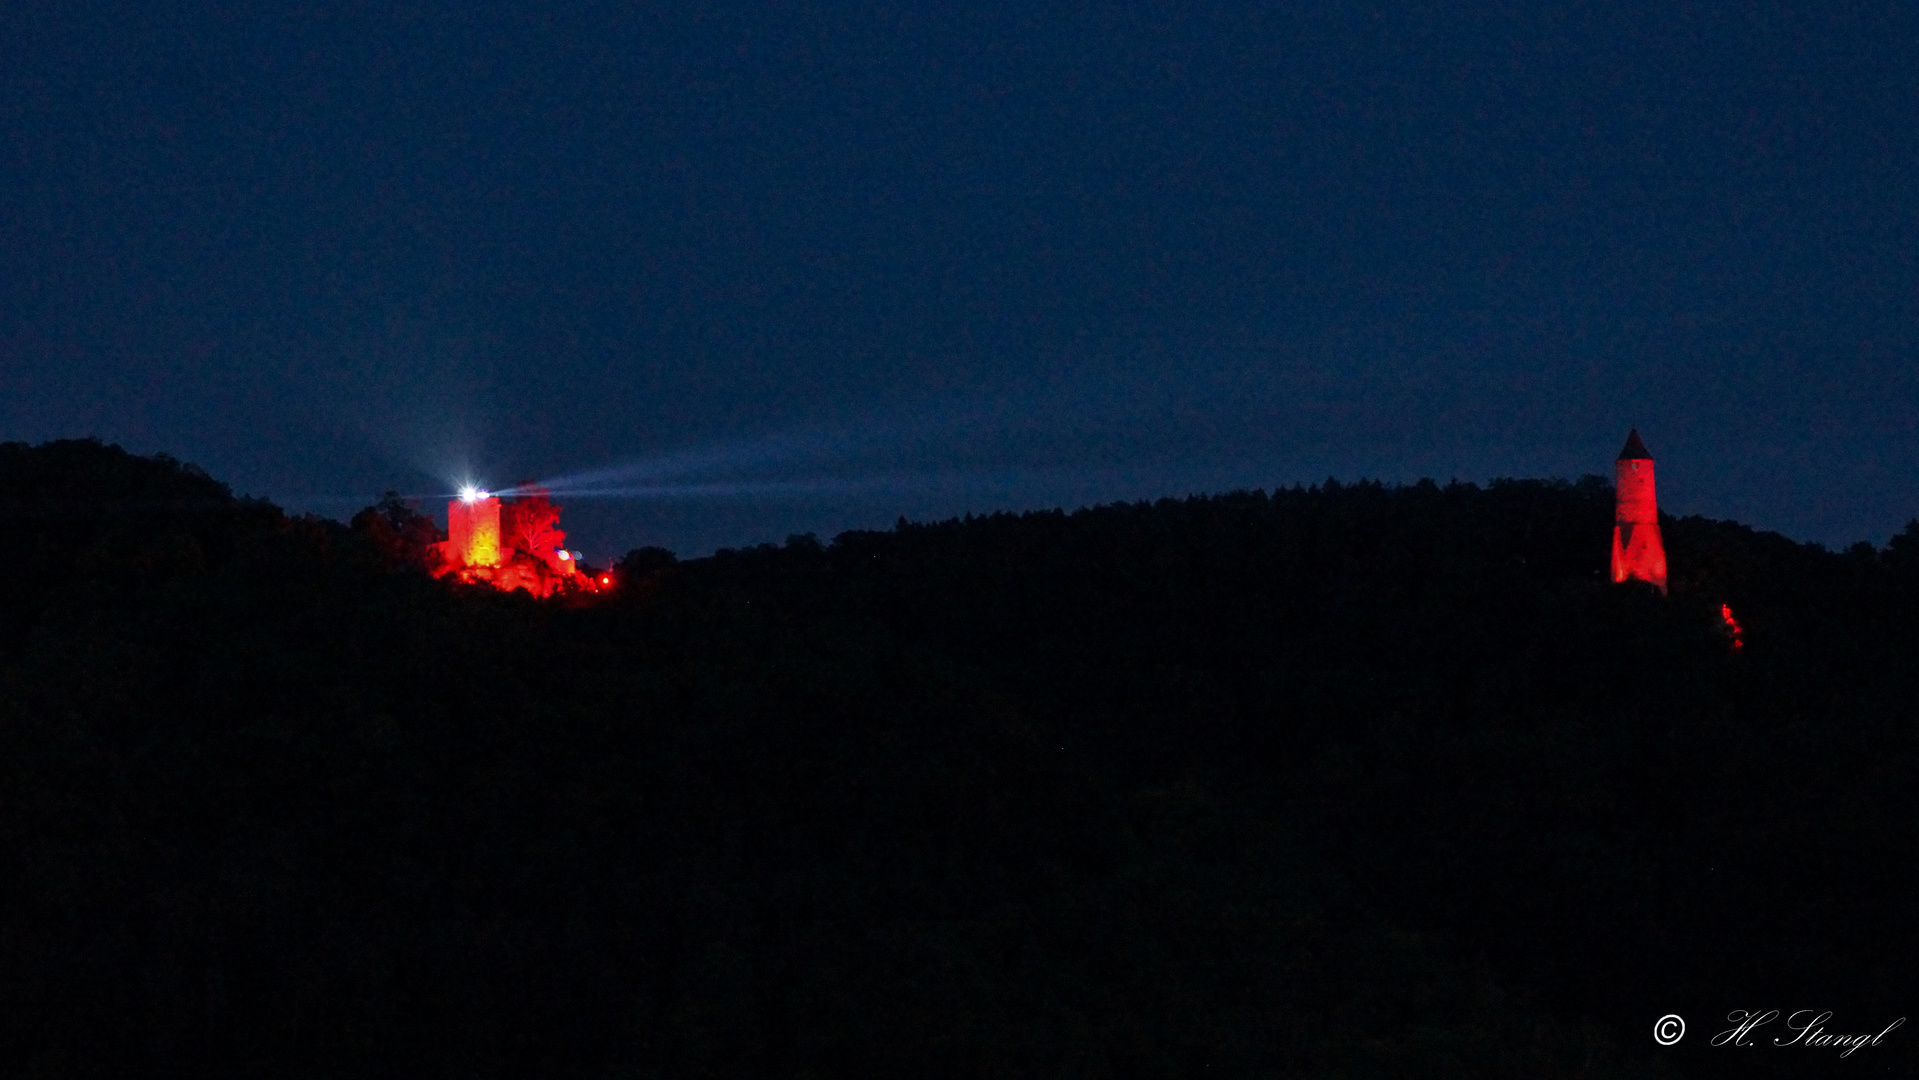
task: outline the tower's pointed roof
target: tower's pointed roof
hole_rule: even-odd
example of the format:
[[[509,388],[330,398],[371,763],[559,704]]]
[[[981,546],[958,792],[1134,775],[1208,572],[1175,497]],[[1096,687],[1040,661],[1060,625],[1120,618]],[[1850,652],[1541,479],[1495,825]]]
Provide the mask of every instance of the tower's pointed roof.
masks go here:
[[[1631,460],[1638,459],[1651,460],[1652,458],[1635,427],[1630,432],[1623,448],[1619,455],[1618,460]]]

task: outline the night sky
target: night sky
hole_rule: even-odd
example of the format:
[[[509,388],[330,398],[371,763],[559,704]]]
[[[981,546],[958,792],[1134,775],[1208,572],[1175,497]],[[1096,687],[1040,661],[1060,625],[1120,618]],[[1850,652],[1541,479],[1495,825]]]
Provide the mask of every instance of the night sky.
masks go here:
[[[1661,504],[1836,545],[1885,539],[1919,513],[1919,15],[1910,3],[1003,4],[258,4],[9,0],[0,7],[0,440],[96,435],[140,452],[167,451],[287,508],[344,517],[390,488],[437,500],[461,482],[551,481],[575,544],[597,560],[649,543],[682,553],[921,518],[1319,481],[1604,474],[1634,424],[1658,459]]]

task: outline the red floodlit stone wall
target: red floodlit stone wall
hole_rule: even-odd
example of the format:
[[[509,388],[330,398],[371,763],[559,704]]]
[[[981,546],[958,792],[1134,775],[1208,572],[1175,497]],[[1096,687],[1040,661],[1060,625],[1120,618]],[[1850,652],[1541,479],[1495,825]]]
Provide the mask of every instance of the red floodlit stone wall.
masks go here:
[[[441,576],[450,574],[469,584],[487,584],[505,591],[523,589],[540,598],[562,591],[596,591],[602,583],[580,573],[573,559],[565,551],[565,534],[558,527],[559,509],[537,490],[518,498],[486,497],[452,500],[448,507],[448,539],[442,546]]]

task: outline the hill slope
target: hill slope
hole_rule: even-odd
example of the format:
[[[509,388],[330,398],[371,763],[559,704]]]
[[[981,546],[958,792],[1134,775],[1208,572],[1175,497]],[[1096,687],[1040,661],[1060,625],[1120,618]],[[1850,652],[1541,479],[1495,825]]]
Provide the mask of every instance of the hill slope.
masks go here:
[[[1916,852],[1911,601],[1919,587],[1919,527],[1882,552],[1829,553],[1721,522],[1668,520],[1673,597],[1604,584],[1611,491],[1597,480],[1387,488],[1363,484],[910,526],[677,563],[637,552],[615,598],[582,608],[445,585],[408,570],[394,529],[368,514],[352,529],[240,501],[192,469],[87,443],[0,447],[7,577],[0,650],[0,1072],[11,1074],[962,1076],[1379,1075],[1805,1075],[1823,1056],[1729,1058],[1702,1045],[1730,1008],[1832,1008],[1849,1032],[1909,1008],[1915,933],[1905,916]],[[1668,1011],[1695,1025],[1682,1046],[1658,1052],[1644,1030]],[[1728,602],[1746,628],[1735,656],[1718,613]],[[1892,1039],[1868,1064],[1910,1065],[1911,1048]]]

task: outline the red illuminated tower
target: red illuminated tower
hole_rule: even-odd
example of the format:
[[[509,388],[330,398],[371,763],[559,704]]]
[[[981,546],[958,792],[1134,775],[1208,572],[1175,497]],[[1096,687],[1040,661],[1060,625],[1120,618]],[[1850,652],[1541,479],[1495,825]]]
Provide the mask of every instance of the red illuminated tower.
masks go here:
[[[501,500],[485,491],[468,491],[448,504],[448,524],[447,563],[471,567],[498,566],[502,560]]]
[[[1651,583],[1663,593],[1667,592],[1667,560],[1659,527],[1654,478],[1654,462],[1635,428],[1630,433],[1616,463],[1616,512],[1611,561],[1612,581],[1617,582],[1633,579]]]

